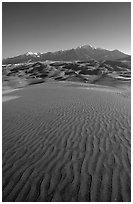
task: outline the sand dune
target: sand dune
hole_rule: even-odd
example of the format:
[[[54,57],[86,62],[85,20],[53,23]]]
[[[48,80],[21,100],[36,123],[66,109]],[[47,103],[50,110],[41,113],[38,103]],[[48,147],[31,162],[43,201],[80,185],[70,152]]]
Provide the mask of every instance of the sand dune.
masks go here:
[[[8,94],[15,91],[20,90],[18,89],[12,89],[9,87],[3,87],[2,94],[2,102],[4,102],[15,99],[19,98],[19,96],[12,96],[10,95],[11,96],[6,95]]]
[[[99,201],[131,201],[130,182],[130,165],[131,161],[130,152],[130,101],[129,92],[125,92],[117,89],[102,88],[97,86],[89,89],[62,85],[61,83],[47,83],[25,88],[16,94],[22,96],[16,100],[12,100],[3,104],[3,201],[9,202],[18,201],[24,202],[41,201],[90,201],[94,202]],[[17,93],[12,92],[12,95]]]
[[[2,96],[2,102],[4,102],[18,98],[20,97],[16,96]]]

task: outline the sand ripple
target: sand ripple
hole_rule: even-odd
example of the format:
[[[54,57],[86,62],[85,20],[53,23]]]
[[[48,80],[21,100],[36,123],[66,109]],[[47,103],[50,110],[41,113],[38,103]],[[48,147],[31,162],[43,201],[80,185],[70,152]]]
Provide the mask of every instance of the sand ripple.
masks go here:
[[[80,89],[72,87],[64,87],[52,85],[37,85],[39,86],[29,87],[21,91],[22,97],[8,103],[4,103],[3,108],[3,201],[11,202],[16,201],[46,201],[69,201],[90,201],[94,202],[99,201],[131,201],[130,182],[130,168],[131,164],[130,151],[130,99],[125,95],[117,94],[116,91],[106,91],[103,89]]]

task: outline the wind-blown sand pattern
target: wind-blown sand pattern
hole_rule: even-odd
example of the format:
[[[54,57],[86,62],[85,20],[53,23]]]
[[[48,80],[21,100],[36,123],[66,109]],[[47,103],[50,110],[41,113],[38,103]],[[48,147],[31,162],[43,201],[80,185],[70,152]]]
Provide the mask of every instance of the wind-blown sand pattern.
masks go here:
[[[130,182],[130,164],[131,160],[130,155],[130,100],[129,93],[121,90],[108,88],[94,87],[88,89],[70,86],[65,86],[60,83],[47,83],[29,87],[12,93],[22,97],[3,103],[3,201],[11,202],[14,201],[67,201],[90,201],[94,202],[99,201],[131,201]]]
[[[17,99],[19,97],[17,96],[2,96],[2,102],[5,102],[10,100]]]
[[[2,90],[2,102],[5,102],[11,100],[16,99],[20,96],[10,96],[12,95],[8,96],[6,95],[8,94],[15,91],[20,90],[18,89],[12,89],[8,87],[6,87],[8,88],[4,87],[5,89]]]

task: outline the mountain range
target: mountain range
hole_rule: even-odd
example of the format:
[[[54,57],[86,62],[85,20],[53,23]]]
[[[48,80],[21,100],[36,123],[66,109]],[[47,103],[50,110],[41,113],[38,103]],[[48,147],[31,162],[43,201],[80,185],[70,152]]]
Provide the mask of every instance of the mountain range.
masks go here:
[[[107,60],[117,60],[123,58],[123,59],[130,58],[130,55],[128,55],[118,50],[115,50],[111,51],[106,49],[96,48],[93,47],[89,45],[85,45],[76,48],[65,50],[62,51],[62,50],[54,52],[40,53],[36,53],[28,52],[24,54],[8,58],[3,59],[2,62],[3,66],[5,64],[14,64],[30,62],[44,61],[48,60],[55,61],[84,61],[91,60],[91,59],[100,61]]]

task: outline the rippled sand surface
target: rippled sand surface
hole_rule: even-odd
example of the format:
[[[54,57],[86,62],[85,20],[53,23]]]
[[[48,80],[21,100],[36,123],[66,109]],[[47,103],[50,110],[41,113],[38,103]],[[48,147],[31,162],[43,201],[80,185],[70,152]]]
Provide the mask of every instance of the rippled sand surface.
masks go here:
[[[96,87],[87,88],[83,88],[71,86],[67,86],[56,83],[46,83],[25,88],[25,89],[10,94],[22,97],[3,103],[3,181],[3,201],[46,201],[94,201],[131,201],[130,182],[130,164],[131,160],[130,155],[130,114],[131,110],[130,103],[130,92],[116,89]]]

